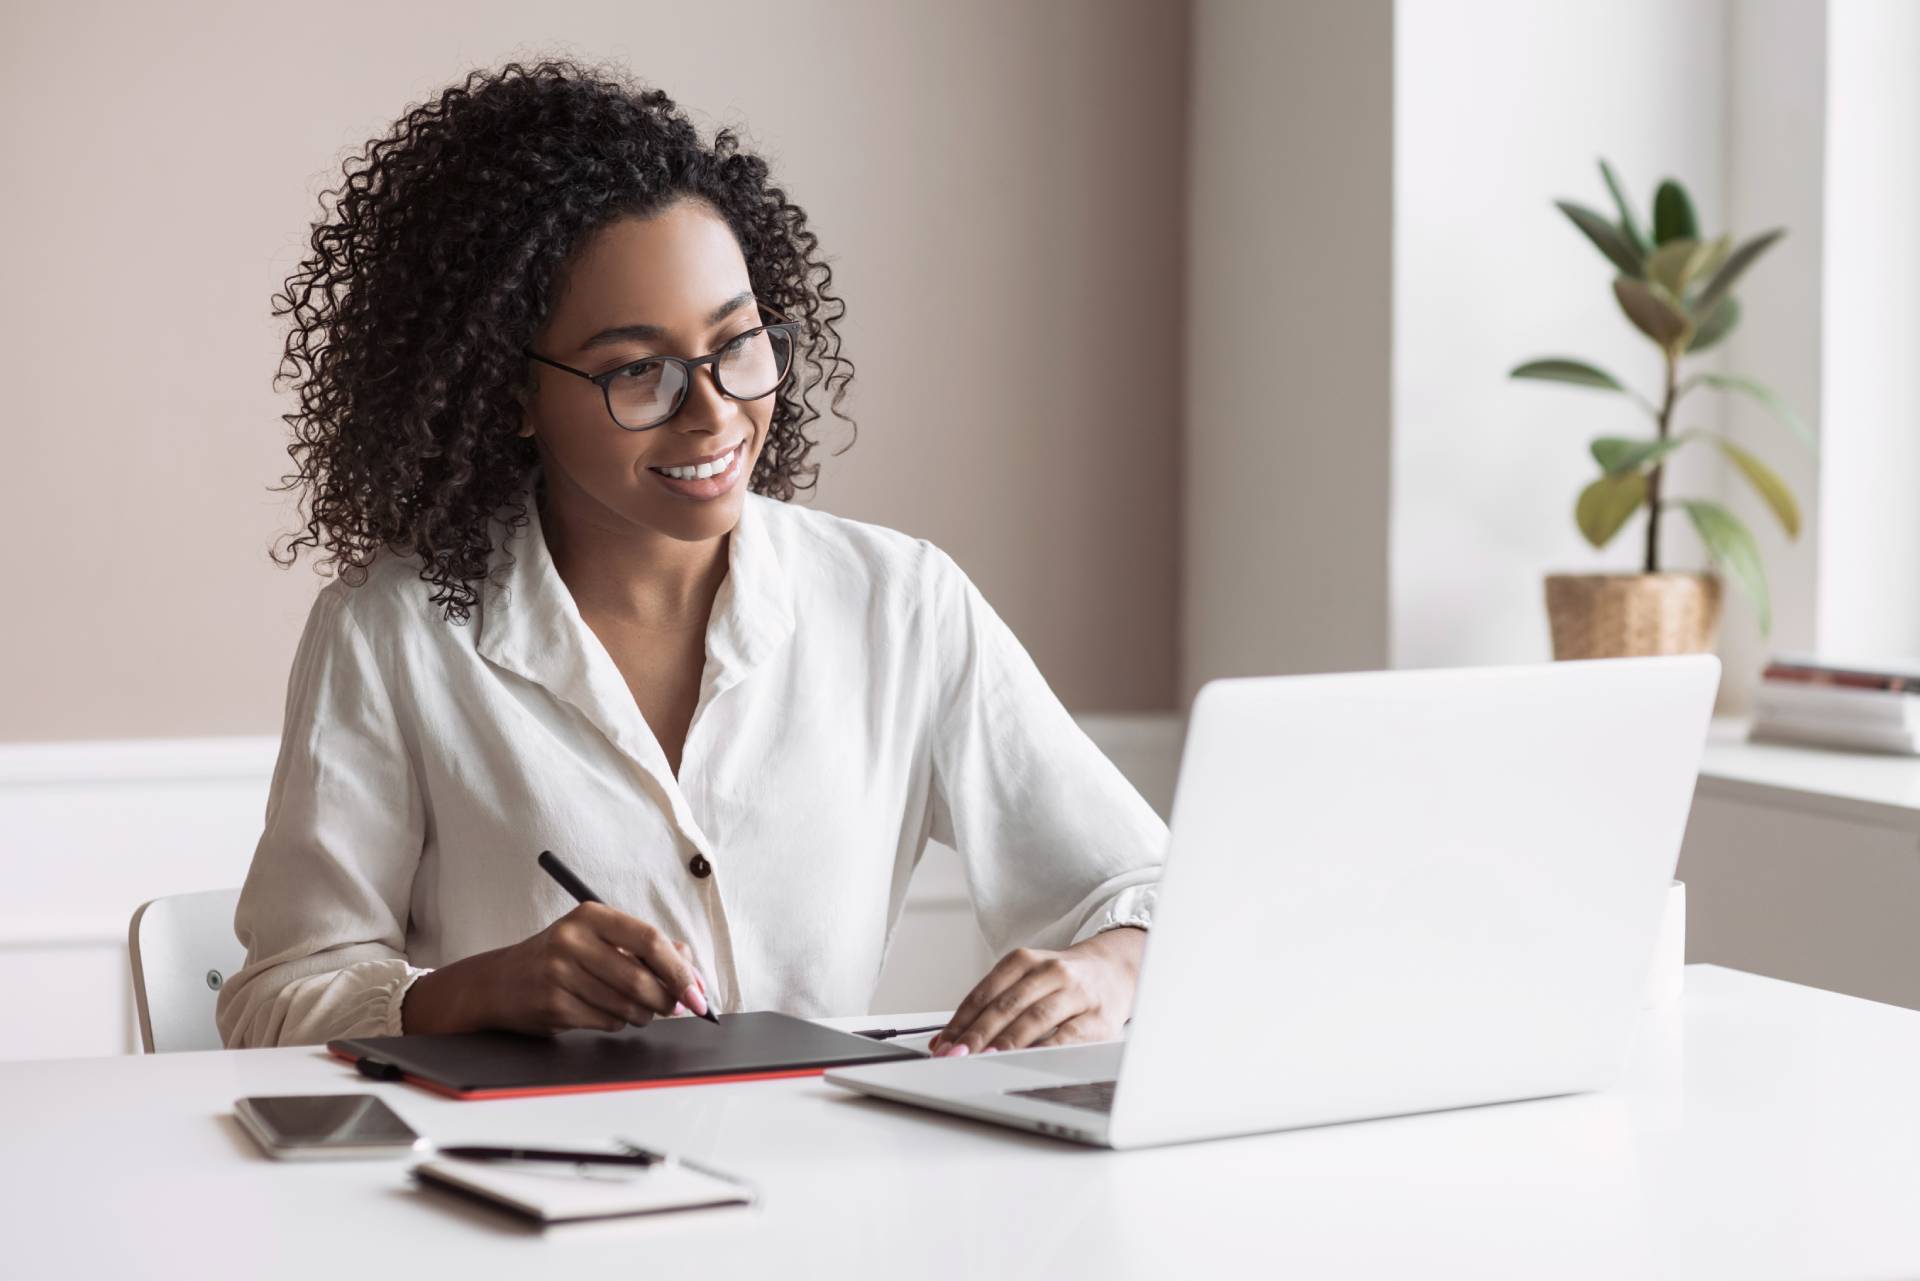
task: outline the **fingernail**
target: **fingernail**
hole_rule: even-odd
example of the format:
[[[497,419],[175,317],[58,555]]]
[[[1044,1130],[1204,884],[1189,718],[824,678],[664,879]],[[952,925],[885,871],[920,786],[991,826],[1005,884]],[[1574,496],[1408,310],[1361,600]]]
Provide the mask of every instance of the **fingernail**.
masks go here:
[[[967,1043],[961,1042],[953,1046],[949,1052],[952,1057],[961,1057],[965,1056],[970,1052]]]
[[[685,1015],[690,1013],[683,1003],[677,1002],[672,1012],[675,1015]]]
[[[707,1011],[707,1004],[697,984],[690,983],[681,995],[681,1001],[697,1015],[705,1015]]]
[[[996,1053],[999,1052],[997,1047],[989,1046],[982,1051],[983,1055]]]

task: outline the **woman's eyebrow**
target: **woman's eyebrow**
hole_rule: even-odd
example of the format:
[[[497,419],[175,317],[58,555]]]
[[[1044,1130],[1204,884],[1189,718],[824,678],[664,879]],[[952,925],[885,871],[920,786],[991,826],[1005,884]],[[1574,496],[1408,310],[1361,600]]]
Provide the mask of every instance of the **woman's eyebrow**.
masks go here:
[[[582,343],[578,349],[583,352],[597,347],[626,342],[654,341],[666,337],[668,332],[662,327],[648,324],[628,324],[603,329]],[[727,301],[710,313],[705,322],[709,327],[716,325],[741,306],[752,301],[752,291],[743,291]]]

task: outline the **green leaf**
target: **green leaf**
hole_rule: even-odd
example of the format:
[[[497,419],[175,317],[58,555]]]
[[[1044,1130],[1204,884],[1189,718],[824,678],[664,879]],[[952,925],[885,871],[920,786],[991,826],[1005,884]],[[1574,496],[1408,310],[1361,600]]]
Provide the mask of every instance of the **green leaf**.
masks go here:
[[[1603,547],[1645,500],[1647,485],[1645,476],[1637,471],[1617,475],[1604,476],[1587,486],[1577,498],[1575,516],[1580,531],[1595,548]]]
[[[1705,350],[1718,343],[1737,325],[1740,315],[1740,308],[1737,300],[1731,297],[1722,297],[1713,308],[1698,319],[1696,329],[1685,350],[1692,352]]]
[[[1732,286],[1760,255],[1786,234],[1785,228],[1775,228],[1751,239],[1740,246],[1716,270],[1696,302],[1696,308],[1709,309],[1730,290]]]
[[[1790,538],[1797,538],[1801,527],[1801,516],[1796,500],[1782,479],[1769,467],[1748,451],[1723,438],[1716,437],[1716,442],[1722,451],[1748,479],[1777,517]]]
[[[1581,205],[1565,200],[1554,202],[1611,262],[1622,272],[1631,277],[1638,278],[1644,274],[1643,258],[1617,229],[1597,213]]]
[[[1703,244],[1687,237],[1671,241],[1655,250],[1648,259],[1646,273],[1648,279],[1660,283],[1677,299],[1681,299],[1691,283],[1702,270],[1712,249],[1712,244]]]
[[[1510,372],[1510,377],[1556,381],[1621,392],[1629,390],[1620,381],[1604,371],[1587,363],[1567,358],[1543,358],[1522,364]]]
[[[1687,261],[1696,255],[1700,245],[1695,240],[1683,238],[1671,241],[1654,249],[1647,259],[1646,279],[1659,284],[1678,298],[1684,287],[1676,282]]]
[[[1773,391],[1753,380],[1741,376],[1715,373],[1701,373],[1695,377],[1700,382],[1720,390],[1739,392],[1755,400],[1772,413],[1776,419],[1793,432],[1809,449],[1817,452],[1817,441],[1812,431],[1789,405],[1779,398]]]
[[[1698,434],[1690,432],[1664,438],[1631,438],[1609,437],[1597,438],[1590,444],[1590,452],[1606,473],[1613,475],[1641,469],[1651,462],[1657,462]]]
[[[1710,501],[1674,500],[1684,508],[1713,558],[1726,570],[1734,582],[1753,603],[1759,615],[1762,634],[1770,633],[1770,601],[1766,579],[1756,543],[1745,525],[1723,507]]]
[[[1649,246],[1637,223],[1630,204],[1616,176],[1607,161],[1603,157],[1599,162],[1601,173],[1619,213],[1619,228],[1624,238],[1637,254],[1643,258],[1648,251]]]
[[[1696,272],[1696,279],[1703,277],[1710,279],[1727,260],[1733,247],[1733,237],[1729,234],[1724,234],[1714,240],[1706,243],[1708,251]]]
[[[1671,241],[1683,238],[1698,239],[1698,228],[1691,202],[1683,187],[1675,180],[1669,179],[1662,182],[1656,190],[1654,205],[1654,240],[1657,245],[1664,245]]]
[[[1693,335],[1693,320],[1664,287],[1654,283],[1620,276],[1615,278],[1614,289],[1618,301],[1632,323],[1666,350],[1673,352],[1683,350]]]

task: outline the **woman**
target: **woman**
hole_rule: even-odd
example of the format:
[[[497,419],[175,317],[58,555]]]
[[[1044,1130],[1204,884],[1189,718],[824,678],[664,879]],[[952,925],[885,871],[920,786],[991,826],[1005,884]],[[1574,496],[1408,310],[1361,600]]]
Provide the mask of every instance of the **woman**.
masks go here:
[[[293,455],[309,519],[288,550],[323,545],[340,574],[319,593],[296,652],[266,822],[235,916],[248,961],[219,994],[218,1023],[228,1046],[319,1042],[333,1037],[478,1029],[617,1029],[667,1015],[766,1008],[813,1016],[866,1010],[913,870],[930,836],[959,850],[982,931],[1002,958],[969,993],[931,1049],[954,1055],[1113,1038],[1129,1014],[1166,827],[1070,719],[1020,645],[954,562],[926,541],[788,503],[813,481],[810,393],[825,381],[837,407],[852,373],[833,323],[845,313],[803,214],[726,129],[706,145],[668,96],[565,61],[470,74],[357,157],[276,311],[295,317],[282,370],[300,389]],[[535,864],[543,848],[558,852],[607,902],[577,906]]]

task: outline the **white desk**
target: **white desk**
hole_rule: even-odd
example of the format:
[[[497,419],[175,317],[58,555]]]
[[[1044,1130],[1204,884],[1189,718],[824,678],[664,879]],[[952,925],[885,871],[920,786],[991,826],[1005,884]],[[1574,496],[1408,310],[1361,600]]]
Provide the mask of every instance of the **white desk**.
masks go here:
[[[825,1274],[829,1255],[851,1276],[1013,1278],[1226,1276],[1734,1278],[1920,1275],[1920,1014],[1717,968],[1693,966],[1683,1004],[1644,1023],[1628,1083],[1600,1094],[1125,1153],[1099,1151],[849,1095],[814,1078],[496,1102],[450,1102],[405,1085],[375,1085],[313,1048],[0,1064],[0,1274],[24,1278],[94,1276],[680,1278]],[[759,1207],[536,1230],[411,1185],[403,1163],[270,1163],[226,1114],[239,1094],[376,1089],[434,1139],[584,1141],[619,1133],[703,1159],[759,1184]]]

